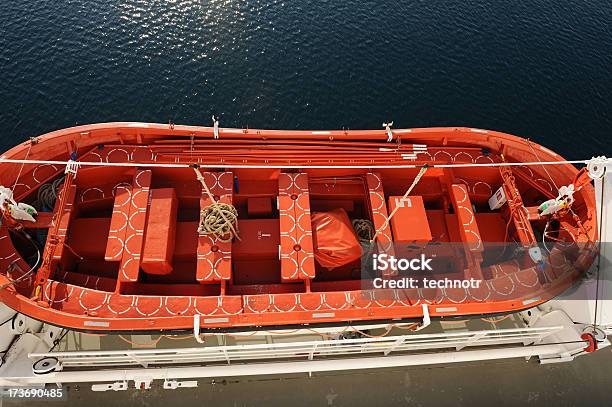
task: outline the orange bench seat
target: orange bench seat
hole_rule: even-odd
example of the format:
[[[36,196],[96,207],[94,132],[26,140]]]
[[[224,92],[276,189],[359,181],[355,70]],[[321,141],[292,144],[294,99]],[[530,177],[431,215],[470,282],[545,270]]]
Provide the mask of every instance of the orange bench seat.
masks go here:
[[[314,252],[310,208],[310,201],[308,177],[307,173],[281,173],[278,180],[279,184],[278,207],[280,214],[280,246],[281,278],[282,282],[290,282],[314,279],[315,273]]]
[[[203,284],[214,284],[223,281],[227,281],[231,279],[231,256],[232,243],[222,241],[213,235],[207,234],[198,235],[197,252],[196,280]],[[205,182],[214,198],[220,203],[233,204],[233,187],[234,185],[232,172],[204,172],[203,175]],[[213,203],[208,194],[202,188],[200,202],[200,210],[204,209]]]
[[[63,209],[63,213],[58,214],[58,222],[57,235],[58,241],[55,247],[52,260],[54,264],[61,261],[65,250],[65,243],[67,239],[68,232],[73,216],[73,211],[76,195],[77,188],[74,184],[69,186],[68,190],[66,192],[65,203]],[[57,208],[60,204],[60,199],[58,199],[56,203],[56,210],[60,210]]]
[[[482,240],[466,185],[462,184],[452,184],[451,186],[450,193],[459,224],[459,232],[461,237],[461,241],[467,244],[469,251],[476,252],[483,252],[483,247]]]
[[[146,223],[152,173],[150,170],[137,169],[134,175],[130,194],[126,193],[127,187],[123,194],[123,197],[129,197],[129,203],[125,204],[121,200],[117,201],[117,195],[119,195],[119,187],[117,190],[113,215],[111,219],[111,225],[109,233],[109,239],[115,233],[121,234],[125,229],[123,242],[120,240],[115,243],[120,259],[120,263],[117,282],[119,290],[122,283],[138,281],[140,269],[143,244],[144,231]],[[112,260],[117,260],[117,255]],[[112,218],[116,216],[116,220]]]
[[[166,275],[172,272],[172,262],[175,244],[177,220],[178,201],[174,188],[151,189],[149,211],[146,226],[142,259],[141,264],[143,271],[149,274],[159,274]]]
[[[374,227],[378,234],[376,238],[377,246],[379,253],[385,253],[391,256],[395,254],[390,223],[386,221],[389,214],[387,208],[382,181],[379,174],[375,173],[368,173],[366,176],[366,182],[368,190],[369,204],[371,217]],[[382,274],[389,276],[397,274],[397,270],[393,270],[389,268]]]

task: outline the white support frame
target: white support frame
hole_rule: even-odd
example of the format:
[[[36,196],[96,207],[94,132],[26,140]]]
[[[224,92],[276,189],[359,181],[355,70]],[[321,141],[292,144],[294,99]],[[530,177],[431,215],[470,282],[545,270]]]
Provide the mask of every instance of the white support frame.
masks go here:
[[[35,353],[27,355],[32,362],[47,357],[53,357],[58,359],[64,371],[80,369],[119,367],[144,367],[196,363],[207,365],[220,363],[231,364],[265,360],[308,359],[322,359],[328,357],[345,357],[358,355],[387,355],[391,353],[411,352],[435,349],[440,350],[448,349],[459,350],[465,347],[532,343],[542,343],[545,338],[563,330],[563,326],[536,328],[520,328],[466,332],[375,337],[369,338],[325,340],[312,341],[224,346],[211,346],[170,349],[140,349],[109,351],[83,351]]]
[[[115,390],[125,390],[128,382],[133,382],[136,387],[148,388],[153,380],[164,380],[164,388],[171,389],[195,386],[193,379],[212,377],[300,373],[421,365],[537,356],[551,361],[562,357],[567,358],[582,352],[585,344],[577,343],[571,346],[553,341],[569,327],[560,325],[447,333],[416,334],[350,339],[328,339],[293,342],[224,346],[209,346],[169,349],[144,349],[105,351],[30,352],[24,355],[31,364],[45,358],[57,359],[57,370],[46,374],[24,373],[23,364],[12,371],[10,366],[0,369],[0,385],[41,385],[53,383],[74,383],[83,382],[96,383],[91,388],[98,391]]]

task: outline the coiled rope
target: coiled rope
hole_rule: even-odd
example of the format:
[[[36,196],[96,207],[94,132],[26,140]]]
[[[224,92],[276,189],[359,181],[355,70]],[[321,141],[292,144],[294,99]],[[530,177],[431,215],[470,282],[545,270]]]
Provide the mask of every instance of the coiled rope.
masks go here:
[[[237,222],[238,214],[236,209],[233,205],[215,202],[201,211],[200,217],[200,221],[198,229],[198,233],[203,234],[214,234],[220,241],[225,242],[231,241],[233,237],[237,235],[235,228]]]
[[[370,242],[373,238],[375,229],[372,221],[365,219],[352,219],[352,225],[360,243],[366,243]]]
[[[200,220],[198,229],[198,233],[203,234],[213,234],[222,242],[230,242],[234,237],[241,241],[236,227],[238,218],[238,214],[236,209],[232,204],[220,203],[215,199],[207,185],[203,176],[197,165],[194,165],[193,168],[199,181],[212,203],[200,212]]]
[[[52,182],[42,185],[39,189],[37,195],[37,200],[32,204],[36,209],[41,210],[44,208],[53,209],[55,205],[59,191],[61,185],[64,180],[64,177],[60,177]]]

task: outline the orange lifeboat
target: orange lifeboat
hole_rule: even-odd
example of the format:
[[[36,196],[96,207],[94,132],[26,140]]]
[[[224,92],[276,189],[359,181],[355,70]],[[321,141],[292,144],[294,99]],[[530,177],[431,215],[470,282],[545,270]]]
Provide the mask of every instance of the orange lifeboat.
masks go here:
[[[597,229],[594,190],[587,175],[552,151],[527,140],[499,132],[467,128],[392,129],[355,131],[295,131],[236,129],[137,123],[106,123],[69,128],[34,138],[7,151],[0,160],[0,184],[8,188],[2,203],[3,222],[0,231],[0,300],[15,310],[54,325],[89,331],[174,331],[192,329],[196,320],[202,329],[223,330],[309,324],[418,319],[426,312],[433,317],[512,312],[538,305],[565,291],[590,267],[596,254]],[[19,207],[34,217],[15,216]]]

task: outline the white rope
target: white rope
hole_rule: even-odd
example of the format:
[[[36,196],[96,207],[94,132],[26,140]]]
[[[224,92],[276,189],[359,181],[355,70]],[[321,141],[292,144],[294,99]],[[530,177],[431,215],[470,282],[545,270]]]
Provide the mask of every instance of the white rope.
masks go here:
[[[413,164],[383,165],[376,164],[368,165],[288,165],[252,164],[254,165],[220,163],[216,164],[197,164],[202,168],[217,168],[222,167],[262,169],[300,169],[304,168],[323,169],[398,169],[421,168],[421,165]],[[591,160],[571,160],[540,162],[516,162],[482,163],[442,164],[427,164],[432,168],[457,168],[476,167],[529,166],[552,165],[581,164],[587,165]],[[79,161],[79,166],[125,167],[164,168],[192,168],[193,164],[157,163],[115,162],[112,163]],[[69,165],[70,161],[48,160],[32,160],[0,158],[0,163],[27,164],[45,164],[63,166]],[[607,159],[605,163],[612,163],[612,159]]]
[[[559,188],[558,186],[550,174],[545,166],[542,166],[542,168],[545,172],[550,180],[557,190],[559,190]],[[529,140],[527,140],[527,142],[532,152],[538,161],[539,162],[541,161],[537,153],[533,147],[531,141]]]
[[[22,173],[25,163],[22,163],[18,174],[15,180],[12,190],[14,191],[17,184],[22,174]],[[30,144],[26,153],[25,157],[26,161],[29,157],[32,147],[32,141],[30,141]]]

